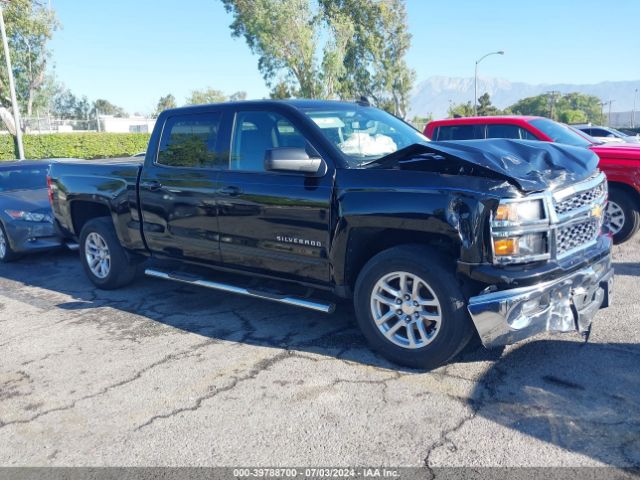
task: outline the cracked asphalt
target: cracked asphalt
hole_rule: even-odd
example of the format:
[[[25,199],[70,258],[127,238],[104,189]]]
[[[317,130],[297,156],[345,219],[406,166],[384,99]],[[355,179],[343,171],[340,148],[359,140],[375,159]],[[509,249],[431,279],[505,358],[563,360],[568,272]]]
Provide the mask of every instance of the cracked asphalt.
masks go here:
[[[142,277],[125,290],[96,291],[86,279],[74,252],[37,255],[9,265],[0,265],[0,466],[311,466],[378,465],[434,468],[450,466],[640,466],[640,237],[613,251],[617,275],[614,306],[599,313],[588,345],[571,335],[539,337],[496,353],[478,349],[466,352],[455,362],[428,373],[401,369],[368,351],[346,305],[330,316]]]

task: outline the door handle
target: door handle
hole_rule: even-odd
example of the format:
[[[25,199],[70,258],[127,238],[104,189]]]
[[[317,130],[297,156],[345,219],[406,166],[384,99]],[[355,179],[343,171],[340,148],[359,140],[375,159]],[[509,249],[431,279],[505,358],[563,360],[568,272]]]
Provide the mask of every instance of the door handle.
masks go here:
[[[143,188],[152,191],[156,191],[162,188],[162,184],[160,182],[156,181],[149,181],[145,182],[142,182],[139,186]]]
[[[241,193],[241,189],[239,187],[235,186],[228,186],[221,188],[219,191],[220,194],[230,196],[237,196]]]

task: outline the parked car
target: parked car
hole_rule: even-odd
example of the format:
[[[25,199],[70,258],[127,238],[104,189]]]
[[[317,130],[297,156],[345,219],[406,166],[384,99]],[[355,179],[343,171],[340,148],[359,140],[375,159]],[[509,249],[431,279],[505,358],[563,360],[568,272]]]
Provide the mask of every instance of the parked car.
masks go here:
[[[160,114],[143,162],[51,165],[50,188],[56,221],[68,237],[79,240],[80,258],[88,278],[99,288],[114,289],[133,281],[138,263],[146,259],[163,260],[160,267],[150,264],[145,273],[153,277],[269,300],[328,313],[333,311],[335,298],[353,299],[358,324],[370,345],[392,361],[412,367],[431,368],[450,360],[477,334],[487,348],[509,344],[545,331],[589,333],[597,309],[608,305],[612,285],[611,238],[601,233],[607,192],[606,177],[597,169],[598,157],[589,150],[539,142],[494,141],[430,144],[424,136],[396,117],[362,103],[299,100],[239,102],[172,109]],[[214,269],[243,274],[247,280],[212,279]]]
[[[18,161],[14,162],[0,162],[0,262],[8,262],[17,259],[21,254],[58,248],[62,245],[62,239],[54,226],[48,194],[47,185],[47,174],[49,167],[49,162],[43,161]]]
[[[493,138],[509,138],[546,141],[587,148],[597,154],[600,159],[599,167],[607,176],[609,184],[609,201],[607,207],[608,224],[615,243],[621,243],[630,239],[640,228],[640,147],[630,144],[605,145],[588,138],[588,134],[578,134],[572,128],[546,118],[530,116],[495,116],[493,117],[480,117],[460,118],[431,121],[425,128],[425,135],[436,141]]]
[[[572,125],[572,126],[599,141],[607,143],[625,143],[640,144],[640,137],[637,135],[629,135],[619,130],[608,127],[588,125]]]

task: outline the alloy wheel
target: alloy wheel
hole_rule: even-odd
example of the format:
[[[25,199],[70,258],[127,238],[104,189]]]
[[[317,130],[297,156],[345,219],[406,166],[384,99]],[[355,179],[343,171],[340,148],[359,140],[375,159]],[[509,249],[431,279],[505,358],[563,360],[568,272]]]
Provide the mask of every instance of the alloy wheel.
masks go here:
[[[609,200],[606,210],[605,215],[605,223],[607,224],[610,231],[613,235],[615,235],[620,232],[624,225],[626,220],[625,214],[623,209],[616,203]]]
[[[379,279],[375,285],[371,294],[371,312],[376,325],[380,332],[390,341],[396,345],[408,349],[416,349],[421,348],[431,343],[439,333],[442,320],[442,310],[437,297],[431,287],[419,276],[406,272],[392,272]]]
[[[85,255],[87,263],[92,274],[101,279],[106,278],[109,274],[111,266],[111,255],[107,243],[101,235],[95,232],[92,232],[87,235],[85,242]]]
[[[7,240],[4,234],[4,232],[0,227],[0,259],[4,259],[7,253]]]

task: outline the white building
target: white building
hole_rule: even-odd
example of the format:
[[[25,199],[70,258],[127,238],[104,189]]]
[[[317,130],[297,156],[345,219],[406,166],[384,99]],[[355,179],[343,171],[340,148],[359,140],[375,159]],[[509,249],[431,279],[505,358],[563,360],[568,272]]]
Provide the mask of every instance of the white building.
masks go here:
[[[99,129],[100,131],[116,133],[149,133],[152,131],[155,124],[155,119],[151,119],[142,117],[129,117],[121,118],[108,115],[100,115],[99,118],[100,124]]]

